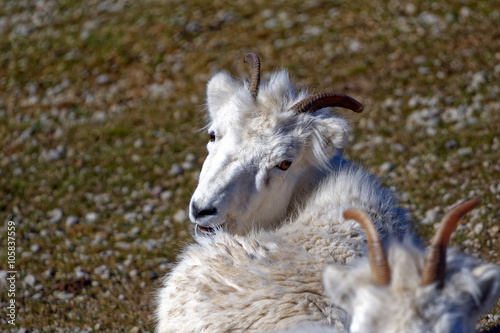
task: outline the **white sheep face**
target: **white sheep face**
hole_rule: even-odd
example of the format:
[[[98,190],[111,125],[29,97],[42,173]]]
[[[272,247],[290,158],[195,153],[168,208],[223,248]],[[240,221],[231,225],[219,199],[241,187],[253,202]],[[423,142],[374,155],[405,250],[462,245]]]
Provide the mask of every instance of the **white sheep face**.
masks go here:
[[[292,105],[306,97],[306,93],[297,93],[291,84],[286,71],[281,71],[272,75],[269,81],[262,84],[258,95],[255,100],[248,90],[248,84],[235,80],[225,73],[218,73],[209,82],[207,88],[207,102],[209,117],[208,133],[209,141],[207,145],[208,155],[203,165],[198,186],[193,195],[190,204],[190,221],[196,224],[197,234],[209,234],[218,228],[222,228],[234,234],[244,234],[256,228],[266,228],[279,222],[290,209],[290,204],[295,194],[308,184],[318,169],[325,168],[338,149],[345,145],[349,132],[349,128],[345,120],[324,110],[317,111],[313,114],[297,114],[289,109]]]

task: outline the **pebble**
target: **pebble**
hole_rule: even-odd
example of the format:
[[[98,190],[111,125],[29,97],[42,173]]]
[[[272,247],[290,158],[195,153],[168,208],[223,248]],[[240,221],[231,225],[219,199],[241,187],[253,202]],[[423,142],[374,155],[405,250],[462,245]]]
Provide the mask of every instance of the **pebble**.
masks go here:
[[[193,170],[195,166],[193,163],[189,162],[183,162],[181,165],[182,169],[187,170]]]
[[[438,218],[442,210],[443,209],[439,206],[433,208],[428,210],[424,213],[424,217],[421,222],[424,225],[428,225],[433,224],[439,222]]]
[[[180,223],[184,222],[188,220],[188,213],[184,210],[179,210],[174,214],[173,218],[174,222],[179,223]]]
[[[140,271],[138,269],[134,269],[130,271],[128,275],[132,278],[136,278],[140,276]]]
[[[468,147],[464,147],[466,148],[460,148],[457,152],[458,155],[461,156],[470,156],[474,153],[473,152],[472,148]]]
[[[66,291],[59,291],[57,290],[53,292],[54,297],[55,297],[60,300],[66,300],[70,299],[74,297],[74,294],[65,292]]]
[[[36,244],[34,244],[30,246],[30,251],[33,253],[37,253],[39,252],[41,248],[40,245]]]
[[[49,222],[52,223],[57,223],[61,221],[63,217],[63,212],[61,208],[56,208],[48,212]]]
[[[140,148],[144,146],[144,140],[140,139],[137,139],[134,143],[134,147],[136,148]]]
[[[101,74],[99,75],[98,75],[96,79],[96,83],[101,85],[105,84],[109,82],[109,76],[106,74]]]
[[[195,155],[191,153],[190,153],[186,155],[185,161],[188,162],[195,163],[197,159]]]
[[[75,269],[75,272],[76,278],[88,278],[90,277],[89,273],[83,270],[81,266],[77,266]]]
[[[71,215],[67,217],[65,223],[67,227],[71,227],[79,223],[79,221],[78,217]]]
[[[8,274],[6,270],[0,270],[0,284],[5,285],[7,284],[7,280],[6,280],[8,276]]]
[[[129,250],[131,248],[131,244],[127,242],[120,241],[115,243],[115,247],[121,250]]]
[[[152,188],[150,192],[153,197],[159,197],[162,192],[162,190],[163,190],[161,186],[156,186]]]
[[[384,162],[379,168],[380,172],[385,173],[386,173],[394,169],[395,167],[396,166],[392,163],[387,161],[388,162]]]
[[[171,167],[171,168],[168,174],[171,176],[177,176],[182,174],[183,172],[183,170],[180,164],[174,163]]]
[[[94,274],[98,275],[101,279],[109,279],[110,275],[110,271],[108,267],[106,265],[102,265],[94,269]]]
[[[479,223],[474,226],[474,232],[476,235],[480,235],[483,230],[484,227],[482,223]]]
[[[55,269],[51,268],[46,270],[42,273],[42,277],[45,279],[50,279],[54,277],[56,272]]]
[[[34,287],[36,283],[36,279],[34,275],[30,274],[26,276],[23,281],[27,286]]]
[[[157,240],[153,239],[149,239],[142,242],[142,246],[146,248],[148,251],[152,251],[160,246]]]
[[[139,227],[136,226],[134,227],[129,231],[129,235],[133,237],[138,236],[136,235],[140,234],[141,230]]]
[[[125,221],[133,223],[136,219],[138,214],[135,212],[128,212],[123,215],[123,216],[125,220]]]
[[[93,212],[90,212],[85,214],[85,219],[88,223],[92,224],[96,222],[97,221],[99,217],[97,213]]]
[[[165,190],[167,191],[163,191],[160,195],[160,197],[162,201],[166,201],[172,198],[174,194],[175,193],[171,190]]]
[[[448,149],[452,149],[457,147],[457,142],[454,140],[448,140],[450,141],[446,141],[445,146]]]
[[[151,204],[147,204],[142,207],[142,209],[143,213],[148,214],[152,214],[155,208],[155,206]]]
[[[492,226],[489,230],[489,231],[493,236],[497,234],[498,232],[499,234],[500,228],[500,227],[495,225],[496,226]]]
[[[407,149],[403,144],[399,143],[392,143],[390,146],[391,150],[400,153],[405,152]]]

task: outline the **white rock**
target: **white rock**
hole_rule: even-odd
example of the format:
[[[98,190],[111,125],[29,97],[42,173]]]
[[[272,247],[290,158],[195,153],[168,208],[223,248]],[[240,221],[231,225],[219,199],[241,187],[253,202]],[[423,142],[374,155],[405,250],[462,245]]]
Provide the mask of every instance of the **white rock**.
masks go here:
[[[2,285],[7,284],[7,280],[6,280],[8,276],[8,274],[6,270],[0,270],[0,284]]]
[[[61,221],[63,217],[63,212],[61,208],[56,208],[48,212],[49,222],[52,223],[57,223]]]
[[[127,242],[120,241],[115,243],[115,247],[122,250],[129,250],[131,248],[131,244]]]
[[[124,214],[124,219],[128,222],[133,222],[135,221],[137,217],[137,213],[135,212],[129,212]]]
[[[101,75],[97,76],[96,81],[97,84],[105,84],[109,82],[109,76],[106,74],[99,74]]]
[[[458,155],[461,156],[471,156],[473,153],[473,151],[471,147],[466,147],[464,148],[460,148],[457,152]]]
[[[186,155],[185,161],[188,162],[195,163],[196,161],[196,156],[194,154],[190,153]]]
[[[172,198],[174,193],[172,190],[165,190],[167,191],[163,191],[160,196],[161,200],[164,201],[168,200]]]
[[[409,16],[413,16],[414,15],[416,11],[416,7],[415,5],[411,3],[407,3],[404,8],[404,10],[405,14]]]
[[[180,164],[174,163],[171,167],[170,172],[169,170],[169,175],[172,176],[177,176],[182,174],[183,172],[183,170]]]
[[[71,227],[78,223],[79,221],[78,217],[70,215],[66,218],[66,222],[65,222],[67,227]]]
[[[188,213],[184,210],[179,210],[174,214],[173,219],[176,223],[180,223],[184,222],[188,220]]]
[[[137,226],[133,227],[129,232],[129,235],[133,236],[137,236],[141,231],[142,230],[138,227]]]
[[[422,224],[427,225],[433,224],[439,222],[438,220],[439,214],[441,210],[441,207],[438,206],[428,210],[424,213],[424,218],[421,222]]]
[[[477,223],[479,224],[476,224],[474,228],[474,232],[476,235],[480,235],[483,230],[484,227],[482,223]]]
[[[103,279],[109,279],[110,275],[110,271],[108,267],[106,265],[102,265],[94,269],[94,274],[98,275],[99,276]]]
[[[134,143],[134,147],[137,148],[143,147],[144,145],[144,140],[141,139],[137,139]]]
[[[69,293],[62,291],[54,291],[53,296],[60,300],[66,300],[70,299],[74,297],[74,294]]]
[[[36,244],[34,244],[30,246],[30,251],[34,253],[38,253],[39,252],[41,248],[40,245]]]
[[[140,276],[140,271],[138,269],[134,269],[130,271],[128,275],[132,278],[135,278]]]
[[[149,214],[153,213],[155,206],[150,204],[147,204],[142,207],[142,209],[143,213],[148,214]]]
[[[85,214],[85,219],[88,223],[92,224],[96,222],[97,221],[99,217],[97,213],[93,212],[90,212]]]
[[[390,162],[384,162],[379,168],[380,172],[381,172],[385,173],[390,171],[394,169],[395,167],[395,165]]]
[[[36,278],[31,273],[24,278],[24,283],[29,286],[32,287],[34,287],[36,283]]]

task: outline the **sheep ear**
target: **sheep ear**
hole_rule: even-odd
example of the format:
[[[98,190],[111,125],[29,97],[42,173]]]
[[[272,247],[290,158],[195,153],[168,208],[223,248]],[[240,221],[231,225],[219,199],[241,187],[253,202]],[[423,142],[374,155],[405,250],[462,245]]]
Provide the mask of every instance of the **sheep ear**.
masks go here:
[[[323,272],[323,282],[326,293],[334,304],[341,305],[343,309],[352,312],[353,308],[353,303],[355,296],[354,287],[351,282],[353,281],[352,276],[352,272],[349,268],[342,265],[328,265]]]
[[[475,268],[471,271],[479,291],[478,295],[473,295],[472,300],[475,304],[475,310],[477,315],[487,313],[496,303],[500,297],[500,267],[494,264],[489,263],[487,264],[483,264]]]
[[[349,136],[350,128],[346,120],[337,116],[327,115],[326,117],[322,117],[318,119],[315,123],[315,128],[320,137],[317,139],[321,140],[321,146],[325,147],[334,145],[333,146],[340,149],[344,148],[347,143]]]
[[[212,77],[207,84],[207,104],[209,113],[212,118],[218,110],[225,104],[229,101],[229,100],[235,93],[240,86],[228,73],[223,72],[219,72]]]

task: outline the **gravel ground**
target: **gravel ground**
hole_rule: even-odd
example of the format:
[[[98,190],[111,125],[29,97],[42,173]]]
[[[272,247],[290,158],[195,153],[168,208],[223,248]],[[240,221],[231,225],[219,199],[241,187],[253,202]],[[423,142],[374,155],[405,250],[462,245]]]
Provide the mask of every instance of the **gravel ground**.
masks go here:
[[[496,1],[373,1],[244,1],[108,0],[104,1],[48,0],[2,1],[0,8],[0,207],[1,221],[0,302],[4,310],[12,298],[16,301],[15,327],[8,324],[4,314],[0,320],[5,332],[81,332],[104,331],[148,332],[153,330],[154,293],[159,284],[159,278],[170,270],[180,249],[192,238],[186,208],[206,152],[203,109],[205,83],[215,71],[224,69],[238,76],[248,77],[248,68],[241,59],[249,51],[260,54],[265,78],[274,68],[287,67],[294,78],[314,91],[336,91],[346,93],[361,101],[367,109],[362,115],[347,114],[354,128],[346,156],[366,165],[399,193],[402,205],[410,210],[424,239],[433,233],[436,223],[447,209],[467,197],[482,196],[483,204],[467,217],[455,233],[452,244],[474,256],[500,264],[500,98],[500,26],[500,2]],[[8,221],[16,222],[15,297],[9,297],[7,243]],[[500,306],[480,321],[482,330],[500,330]]]

